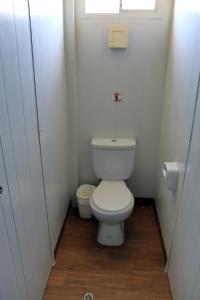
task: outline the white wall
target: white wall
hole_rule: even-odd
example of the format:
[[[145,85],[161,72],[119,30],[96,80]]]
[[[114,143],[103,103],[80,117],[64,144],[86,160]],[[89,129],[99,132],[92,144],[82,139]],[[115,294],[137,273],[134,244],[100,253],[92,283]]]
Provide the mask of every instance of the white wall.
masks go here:
[[[182,189],[189,144],[197,90],[199,70],[199,51],[198,47],[199,31],[199,0],[177,0],[175,6],[171,38],[166,81],[164,106],[162,118],[161,143],[160,152],[160,161],[158,173],[158,184],[157,207],[160,222],[165,245],[169,257],[173,236]],[[175,161],[179,163],[180,173],[178,186],[176,194],[167,191],[164,185],[162,175],[162,163],[166,161]]]
[[[129,185],[133,191],[135,196],[146,197],[154,197],[156,188],[156,166],[157,162],[161,112],[163,100],[162,96],[166,61],[166,57],[171,6],[171,0],[159,0],[159,14],[156,18],[130,16],[120,17],[116,16],[104,17],[87,17],[83,14],[84,0],[76,1],[77,11],[77,54],[78,90],[79,155],[78,160],[79,179],[80,183],[95,181],[91,163],[90,142],[91,137],[135,137],[137,141],[136,166],[134,174],[130,180]],[[129,47],[125,50],[112,50],[107,47],[107,26],[114,23],[127,24],[129,29]],[[117,90],[124,95],[124,102],[116,104],[112,99],[112,93]]]
[[[169,274],[173,295],[175,300],[188,300],[192,299],[192,295],[199,292],[196,289],[196,280],[198,277],[200,262],[200,230],[199,232],[200,224],[200,181],[200,144],[199,140],[200,132],[200,85],[199,87],[198,100],[197,98],[193,129],[191,139],[190,148],[187,163],[186,172],[178,217],[171,254],[169,261]],[[198,44],[200,49],[200,34]],[[200,27],[200,14],[199,16],[199,29]]]
[[[33,72],[29,17],[28,4],[26,0],[0,0],[0,88],[1,92],[0,103],[0,131],[4,161],[9,189],[10,203],[8,197],[3,197],[1,203],[5,210],[7,207],[6,221],[9,221],[8,227],[9,240],[13,240],[12,229],[17,231],[17,239],[22,266],[19,261],[16,270],[22,267],[22,274],[24,274],[26,286],[27,296],[25,299],[32,300],[41,299],[49,274],[52,264],[48,224],[45,199],[43,181],[41,160],[38,133],[38,129]],[[11,206],[14,219],[14,226],[9,220],[8,211],[9,204]],[[14,253],[13,258],[17,255],[16,247],[11,247]]]
[[[35,73],[38,114],[42,157],[46,198],[51,240],[52,250],[55,248],[60,232],[69,204],[69,187],[71,172],[69,162],[70,158],[69,147],[69,129],[67,97],[66,84],[67,86],[64,34],[63,5],[63,0],[29,0],[30,6],[31,25],[33,46],[33,53]]]
[[[72,201],[74,198],[78,184],[78,125],[77,94],[77,72],[76,49],[76,37],[75,14],[75,5],[74,0],[64,0],[65,18],[65,26],[66,56],[67,84],[67,89],[68,107],[69,115],[68,113],[69,123],[69,131],[70,141],[69,145],[70,153],[70,194]]]

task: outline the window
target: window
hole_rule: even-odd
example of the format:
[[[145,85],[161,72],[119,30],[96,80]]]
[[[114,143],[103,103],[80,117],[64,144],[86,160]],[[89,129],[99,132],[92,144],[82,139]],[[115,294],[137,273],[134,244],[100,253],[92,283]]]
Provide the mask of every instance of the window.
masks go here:
[[[129,11],[133,10],[136,11],[143,10],[152,11],[156,9],[156,0],[85,0],[85,13],[89,14],[92,13],[119,13],[125,11]]]
[[[155,10],[156,6],[156,0],[122,0],[122,10]]]
[[[119,13],[120,4],[120,0],[85,0],[85,12],[88,13]]]

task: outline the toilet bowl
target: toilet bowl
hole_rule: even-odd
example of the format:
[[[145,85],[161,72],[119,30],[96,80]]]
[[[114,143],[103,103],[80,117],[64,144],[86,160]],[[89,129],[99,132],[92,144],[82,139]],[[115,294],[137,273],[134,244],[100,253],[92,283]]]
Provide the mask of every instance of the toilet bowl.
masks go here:
[[[126,185],[124,181],[110,181],[102,180],[98,187],[94,191],[92,196],[90,200],[90,204],[93,214],[99,222],[99,226],[97,238],[98,242],[103,245],[112,246],[118,246],[124,243],[124,222],[130,215],[134,207],[134,198],[132,194]]]
[[[129,179],[134,169],[136,148],[136,141],[132,138],[125,139],[117,138],[93,138],[91,141],[92,159],[94,172],[97,178],[101,180],[101,182],[98,187],[94,190],[93,194],[90,200],[90,204],[93,214],[99,222],[99,227],[97,237],[98,243],[109,246],[120,246],[124,241],[124,222],[130,215],[134,206],[134,197],[126,185],[124,180]]]

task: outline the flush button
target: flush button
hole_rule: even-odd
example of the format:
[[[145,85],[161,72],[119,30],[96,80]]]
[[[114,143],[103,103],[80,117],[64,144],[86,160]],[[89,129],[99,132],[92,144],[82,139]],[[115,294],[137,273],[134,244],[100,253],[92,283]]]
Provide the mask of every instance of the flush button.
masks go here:
[[[113,139],[110,141],[114,142],[117,142],[117,139]]]

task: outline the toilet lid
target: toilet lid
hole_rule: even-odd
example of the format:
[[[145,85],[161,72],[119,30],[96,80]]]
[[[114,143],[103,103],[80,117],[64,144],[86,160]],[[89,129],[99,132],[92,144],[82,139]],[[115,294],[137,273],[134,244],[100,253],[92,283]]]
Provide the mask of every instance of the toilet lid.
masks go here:
[[[133,202],[133,196],[129,189],[127,187],[124,182],[102,181],[100,185],[97,187],[93,193],[92,197],[92,201],[95,206],[100,209],[106,211],[119,211],[125,209],[130,206]]]

